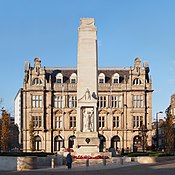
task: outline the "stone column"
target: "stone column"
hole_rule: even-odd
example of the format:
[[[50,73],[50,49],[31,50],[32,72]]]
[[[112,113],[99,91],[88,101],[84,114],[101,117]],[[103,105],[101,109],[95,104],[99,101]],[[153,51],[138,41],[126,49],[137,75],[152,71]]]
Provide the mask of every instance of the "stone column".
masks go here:
[[[77,68],[78,72],[77,96],[78,102],[78,108],[80,109],[76,110],[80,113],[78,114],[77,127],[77,131],[83,131],[81,130],[83,129],[81,125],[83,118],[82,120],[83,114],[81,117],[81,112],[82,112],[81,108],[84,107],[90,107],[94,108],[94,114],[96,114],[97,102],[97,67],[98,69],[97,60],[97,43],[96,32],[96,28],[94,24],[94,19],[92,18],[82,18],[80,21],[80,26],[78,30],[78,64]],[[94,126],[94,131],[96,131],[98,127]],[[94,120],[98,117],[94,115]]]
[[[77,94],[78,105],[77,106],[77,125],[76,140],[76,144],[77,148],[80,148],[87,151],[88,148],[87,147],[91,148],[92,153],[93,151],[97,152],[99,143],[98,139],[97,126],[97,98],[98,94],[97,86],[98,88],[97,79],[98,60],[97,57],[97,40],[96,33],[97,33],[93,18],[82,18],[80,21],[80,26],[78,30],[78,62],[77,69],[78,73]]]

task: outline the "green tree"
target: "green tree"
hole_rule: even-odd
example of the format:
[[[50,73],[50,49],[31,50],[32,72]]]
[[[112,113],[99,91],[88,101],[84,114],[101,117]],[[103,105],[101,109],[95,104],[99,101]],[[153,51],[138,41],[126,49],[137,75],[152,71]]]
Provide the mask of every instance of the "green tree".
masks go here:
[[[1,146],[3,151],[9,151],[9,147],[10,135],[10,114],[5,111],[3,111],[2,116],[2,122],[1,137]]]
[[[29,128],[30,142],[30,150],[33,151],[34,151],[34,123],[32,119],[29,124]]]
[[[174,132],[173,127],[173,117],[170,111],[171,107],[170,105],[166,110],[165,112],[166,114],[165,130],[165,146],[166,152],[170,153],[173,149],[174,143],[174,134],[173,130]]]

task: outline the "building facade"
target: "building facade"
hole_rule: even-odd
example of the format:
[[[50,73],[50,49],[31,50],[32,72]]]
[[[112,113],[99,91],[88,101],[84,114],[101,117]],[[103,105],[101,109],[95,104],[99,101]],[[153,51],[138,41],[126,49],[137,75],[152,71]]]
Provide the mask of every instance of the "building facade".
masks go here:
[[[75,144],[77,137],[77,128],[80,128],[78,120],[78,108],[77,104],[79,104],[77,96],[78,72],[80,68],[50,68],[41,66],[41,60],[38,58],[34,58],[34,66],[31,66],[29,62],[26,62],[25,67],[25,74],[22,95],[23,93],[23,151],[30,151],[30,122],[33,120],[35,151],[56,152],[61,150],[62,147],[76,149]],[[152,133],[151,135],[152,125],[152,81],[149,74],[149,67],[147,63],[142,63],[140,58],[135,58],[133,66],[126,68],[101,68],[97,67],[97,113],[97,129],[99,142],[98,145],[98,151],[105,151],[109,148],[113,148],[120,151],[122,150],[133,151],[133,148],[142,148],[141,128],[144,126],[144,132],[146,132],[148,146],[151,146]],[[85,25],[90,25],[86,23]],[[88,71],[86,77],[89,73]]]
[[[20,144],[22,148],[23,137],[22,139],[22,135],[23,121],[23,98],[22,87],[17,93],[14,100],[14,124],[18,127],[19,135],[19,146]]]

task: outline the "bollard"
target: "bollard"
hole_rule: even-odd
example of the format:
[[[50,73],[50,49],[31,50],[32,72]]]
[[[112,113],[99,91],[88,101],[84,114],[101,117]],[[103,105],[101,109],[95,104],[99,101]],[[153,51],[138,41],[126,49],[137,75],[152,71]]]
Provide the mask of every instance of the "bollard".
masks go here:
[[[121,160],[121,165],[125,164],[124,163],[124,157],[121,157],[120,162]]]
[[[104,157],[103,161],[103,165],[106,166],[106,159]]]
[[[63,164],[63,155],[61,155],[60,162],[61,167]]]
[[[86,159],[86,165],[88,168],[89,164],[89,159]]]
[[[52,169],[55,168],[54,159],[52,157],[51,166]]]

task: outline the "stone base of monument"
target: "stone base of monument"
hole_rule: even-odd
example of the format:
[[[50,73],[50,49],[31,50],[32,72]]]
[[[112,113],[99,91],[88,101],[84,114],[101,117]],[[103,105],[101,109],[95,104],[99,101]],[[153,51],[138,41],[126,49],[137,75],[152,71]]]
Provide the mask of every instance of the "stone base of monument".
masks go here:
[[[74,150],[76,154],[85,154],[85,153],[90,155],[91,153],[95,153],[99,152],[99,143],[98,132],[76,132],[76,141],[75,145]]]

